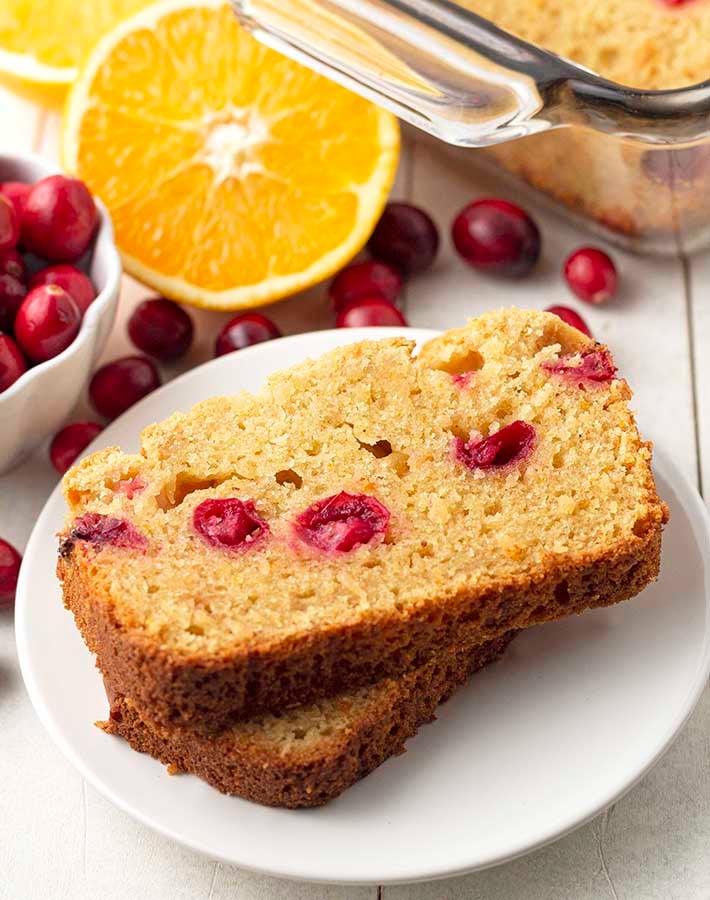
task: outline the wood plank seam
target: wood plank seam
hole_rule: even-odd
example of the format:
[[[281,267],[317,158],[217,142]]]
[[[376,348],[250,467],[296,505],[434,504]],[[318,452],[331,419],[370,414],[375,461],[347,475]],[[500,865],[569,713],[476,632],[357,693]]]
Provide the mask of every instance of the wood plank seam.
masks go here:
[[[704,496],[703,489],[702,455],[701,448],[698,396],[698,376],[696,354],[696,342],[693,309],[693,296],[691,276],[691,260],[684,254],[680,254],[684,291],[684,295],[687,325],[689,362],[691,383],[691,397],[693,424],[696,458],[696,482],[700,494]]]

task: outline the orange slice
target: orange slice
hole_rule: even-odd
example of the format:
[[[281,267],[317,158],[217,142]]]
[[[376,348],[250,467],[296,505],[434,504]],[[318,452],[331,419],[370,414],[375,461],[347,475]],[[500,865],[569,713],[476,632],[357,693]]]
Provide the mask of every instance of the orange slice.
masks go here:
[[[0,5],[0,81],[15,90],[48,103],[55,103],[63,99],[67,89],[76,77],[80,63],[100,37],[122,20],[148,5],[151,0],[93,0],[89,2],[72,2],[68,0],[1,0]]]
[[[64,165],[83,179],[110,209],[126,270],[171,298],[213,309],[236,309],[268,303],[316,283],[336,271],[364,245],[382,210],[397,166],[399,142],[398,124],[391,114],[258,43],[239,24],[225,3],[170,0],[145,10],[118,26],[97,45],[69,95],[63,135]]]

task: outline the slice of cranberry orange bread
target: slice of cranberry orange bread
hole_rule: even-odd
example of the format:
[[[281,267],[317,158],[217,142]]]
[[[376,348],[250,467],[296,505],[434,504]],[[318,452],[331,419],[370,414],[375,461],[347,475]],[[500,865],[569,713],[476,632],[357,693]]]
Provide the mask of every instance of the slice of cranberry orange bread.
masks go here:
[[[657,576],[665,508],[657,496],[650,466],[651,448],[640,440],[628,403],[631,391],[616,375],[609,351],[549,314],[511,309],[490,313],[429,343],[417,359],[407,339],[363,342],[338,349],[273,376],[261,393],[214,398],[145,430],[137,456],[110,449],[87,458],[64,477],[70,519],[61,540],[59,569],[65,600],[105,676],[151,720],[216,730],[262,711],[275,710],[364,685],[420,665],[454,640],[482,643],[507,631],[627,599]]]
[[[171,772],[185,771],[200,777],[218,790],[266,805],[292,808],[318,806],[330,801],[393,755],[403,752],[406,740],[416,733],[420,725],[433,720],[437,705],[447,699],[472,673],[499,659],[513,636],[512,632],[472,649],[455,645],[400,677],[385,679],[373,685],[287,710],[280,714],[263,714],[213,736],[175,726],[162,727],[145,720],[131,700],[116,693],[106,684],[111,706],[108,720],[97,724],[107,733],[121,736],[137,751],[148,753],[168,766]]]

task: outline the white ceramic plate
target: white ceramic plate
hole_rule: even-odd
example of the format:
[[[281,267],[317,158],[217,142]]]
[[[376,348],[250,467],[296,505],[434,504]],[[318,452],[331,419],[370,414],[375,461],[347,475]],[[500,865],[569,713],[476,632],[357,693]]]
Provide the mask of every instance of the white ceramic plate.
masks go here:
[[[47,503],[28,545],[19,586],[16,622],[21,667],[33,704],[56,743],[87,780],[114,803],[150,827],[204,854],[259,872],[305,880],[382,883],[446,877],[509,860],[558,837],[592,817],[624,793],[659,759],[688,718],[707,678],[709,666],[708,565],[710,560],[707,516],[701,501],[675,467],[659,453],[655,461],[660,492],[673,514],[665,534],[661,580],[631,602],[521,633],[500,663],[479,674],[441,710],[438,722],[422,729],[403,757],[393,758],[330,805],[314,811],[273,810],[221,795],[192,776],[168,777],[160,763],[131,751],[121,739],[107,737],[91,724],[108,711],[101,680],[69,614],[62,607],[55,575],[56,533],[63,521],[63,501],[56,491]],[[367,329],[323,332],[286,338],[225,356],[188,373],[144,400],[105,430],[96,446],[116,444],[133,451],[142,426],[211,395],[258,387],[271,371],[351,340],[405,333],[421,341],[434,332],[397,329]]]

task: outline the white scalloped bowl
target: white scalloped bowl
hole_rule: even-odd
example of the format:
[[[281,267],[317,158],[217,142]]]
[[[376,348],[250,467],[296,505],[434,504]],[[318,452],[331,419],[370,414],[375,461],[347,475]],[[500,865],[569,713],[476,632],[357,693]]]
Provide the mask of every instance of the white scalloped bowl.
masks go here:
[[[89,273],[98,293],[84,316],[79,333],[70,346],[57,356],[28,370],[7,390],[0,394],[0,474],[17,464],[67,421],[94,366],[108,338],[115,316],[119,295],[121,271],[120,257],[114,243],[112,223],[104,206],[98,200],[99,228],[95,242]],[[62,171],[56,165],[35,155],[0,155],[0,181],[13,180],[32,182]]]

